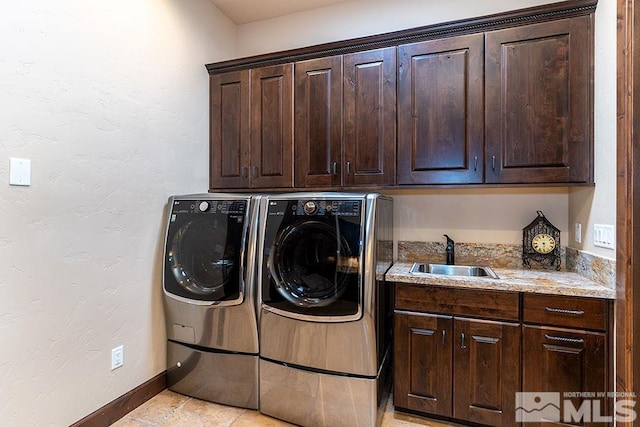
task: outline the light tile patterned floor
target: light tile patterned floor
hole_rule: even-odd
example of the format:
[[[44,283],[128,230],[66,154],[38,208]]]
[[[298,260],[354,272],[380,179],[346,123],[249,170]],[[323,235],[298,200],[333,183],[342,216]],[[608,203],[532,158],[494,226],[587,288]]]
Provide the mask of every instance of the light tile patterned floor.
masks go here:
[[[168,390],[164,390],[154,397],[112,425],[116,427],[151,427],[155,426],[184,427],[252,427],[256,426],[273,427],[283,427],[292,425],[276,419],[265,416],[256,411],[221,405],[200,400],[175,393]],[[405,427],[418,426],[441,427],[452,427],[457,425],[438,422],[393,411],[393,406],[390,399],[386,407],[382,422],[382,427]]]

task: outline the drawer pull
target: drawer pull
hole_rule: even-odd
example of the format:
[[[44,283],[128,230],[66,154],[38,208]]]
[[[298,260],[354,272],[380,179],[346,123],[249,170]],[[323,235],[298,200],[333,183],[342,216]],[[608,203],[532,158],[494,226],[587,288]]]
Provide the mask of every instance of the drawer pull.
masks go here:
[[[566,314],[580,316],[584,315],[584,311],[582,310],[570,310],[545,307],[545,309],[547,312],[559,314]]]
[[[545,338],[552,341],[564,342],[567,343],[580,344],[584,343],[584,339],[580,338],[578,339],[572,338],[558,337],[546,334],[545,333]]]

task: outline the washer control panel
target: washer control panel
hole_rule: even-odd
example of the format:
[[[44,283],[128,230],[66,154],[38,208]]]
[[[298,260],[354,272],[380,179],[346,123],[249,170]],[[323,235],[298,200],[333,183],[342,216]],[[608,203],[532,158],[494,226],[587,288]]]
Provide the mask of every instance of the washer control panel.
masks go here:
[[[231,215],[243,215],[246,209],[247,201],[243,200],[174,200],[172,211],[173,214],[179,214],[192,213],[196,214],[201,213],[205,213]]]

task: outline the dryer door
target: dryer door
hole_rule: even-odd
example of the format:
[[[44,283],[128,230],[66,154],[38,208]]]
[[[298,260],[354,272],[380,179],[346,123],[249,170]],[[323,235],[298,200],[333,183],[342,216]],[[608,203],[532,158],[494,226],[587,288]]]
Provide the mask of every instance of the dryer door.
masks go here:
[[[193,201],[175,201],[168,228],[164,264],[164,289],[168,295],[193,302],[222,302],[233,304],[241,302],[243,295],[243,262],[246,201],[225,202],[221,201],[212,201],[205,212],[200,211]]]
[[[275,238],[267,259],[266,289],[263,287],[263,301],[265,308],[286,316],[305,318],[314,317],[319,321],[344,320],[345,315],[353,320],[360,317],[361,275],[361,251],[359,218],[351,218],[328,215],[294,220],[291,224],[282,228]]]

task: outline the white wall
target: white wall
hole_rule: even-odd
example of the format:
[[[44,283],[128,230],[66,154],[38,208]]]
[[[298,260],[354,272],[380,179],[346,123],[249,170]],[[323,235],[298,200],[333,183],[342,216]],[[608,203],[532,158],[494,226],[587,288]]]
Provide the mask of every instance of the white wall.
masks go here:
[[[446,0],[354,0],[346,2],[272,19],[255,22],[238,26],[238,56],[247,56],[271,52],[394,31],[495,13],[502,11],[535,6],[555,2],[551,0],[487,0],[483,1],[465,0],[454,1]]]
[[[615,25],[616,6],[614,1],[600,1],[596,14],[596,79],[595,84],[596,122],[595,127],[596,187],[575,189],[560,188],[538,189],[435,190],[393,192],[396,206],[395,226],[396,240],[439,240],[444,230],[464,242],[505,243],[521,243],[521,231],[536,215],[536,210],[542,210],[549,219],[562,230],[562,244],[578,248],[610,258],[615,258],[615,251],[593,247],[591,232],[584,236],[583,245],[573,243],[573,224],[577,219],[583,223],[583,235],[597,221],[607,224],[615,224],[615,154],[616,150],[615,113]],[[464,0],[453,2],[446,0],[355,0],[323,8],[238,26],[238,56],[246,56],[393,31],[550,3],[544,0],[500,0],[484,1]]]
[[[579,188],[571,190],[569,200],[569,224],[571,232],[571,246],[605,258],[615,259],[615,250],[593,246],[593,224],[616,225],[616,219],[616,99],[616,60],[616,1],[600,1],[596,9],[595,52],[595,92],[594,96],[595,110],[595,188]],[[574,222],[582,223],[583,244],[576,243],[574,239]]]
[[[172,194],[207,191],[208,183],[208,76],[204,64],[232,56],[235,51],[235,26],[207,0],[116,0],[105,2],[77,0],[25,0],[5,4],[0,22],[0,255],[0,424],[17,426],[38,425],[69,425],[165,370],[165,341],[160,282],[161,241],[165,200]],[[32,159],[32,185],[28,187],[9,186],[9,156]],[[124,367],[110,372],[110,349],[124,344]]]

